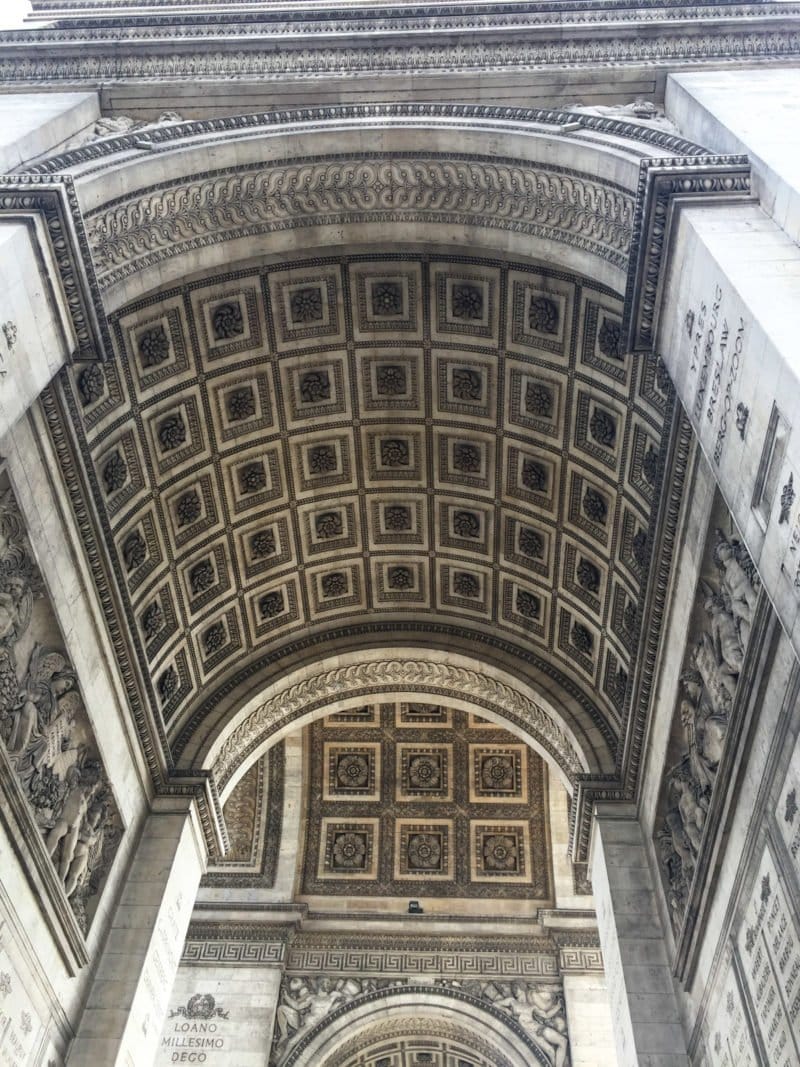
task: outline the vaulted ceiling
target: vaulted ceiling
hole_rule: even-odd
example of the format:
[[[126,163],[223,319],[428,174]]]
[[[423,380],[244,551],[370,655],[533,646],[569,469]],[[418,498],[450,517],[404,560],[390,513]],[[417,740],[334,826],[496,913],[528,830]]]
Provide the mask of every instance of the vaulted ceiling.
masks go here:
[[[66,418],[82,456],[129,635],[155,711],[176,752],[218,692],[270,664],[291,662],[310,648],[408,639],[492,653],[579,701],[612,754],[620,737],[625,694],[638,637],[671,390],[655,359],[626,355],[621,335],[621,300],[606,287],[538,262],[397,251],[245,263],[174,286],[123,307],[110,318],[117,358],[64,371],[59,388]]]

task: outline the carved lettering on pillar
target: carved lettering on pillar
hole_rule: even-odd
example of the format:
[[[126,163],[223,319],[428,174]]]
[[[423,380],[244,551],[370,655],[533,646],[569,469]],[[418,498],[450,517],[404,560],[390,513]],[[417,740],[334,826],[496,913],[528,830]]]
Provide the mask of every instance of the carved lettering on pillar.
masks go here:
[[[709,1037],[706,1050],[710,1067],[759,1067],[758,1057],[753,1041],[743,1001],[732,962],[729,960],[716,983],[715,1000],[709,1014],[708,1027]]]
[[[0,940],[0,1064],[19,1067],[33,1062],[42,1040],[44,1027],[24,986],[13,960]]]
[[[696,373],[699,363],[699,355],[704,336],[704,329],[708,308],[708,304],[704,301],[700,303],[697,315],[691,310],[687,314],[685,320],[688,334],[692,342],[692,351],[690,361],[690,370]]]
[[[745,326],[744,320],[740,317],[732,343],[728,335],[727,322],[724,326],[725,344],[730,348],[730,357],[727,376],[713,456],[715,464],[719,466],[727,437],[730,419],[732,415],[734,387],[738,378],[743,359]],[[744,404],[739,404],[737,409],[736,424],[743,439],[747,418],[747,414],[742,418],[742,413],[740,409],[744,408]],[[722,349],[722,340],[720,345]]]
[[[774,811],[775,819],[792,865],[800,880],[800,739],[797,740],[781,794]]]
[[[716,434],[712,456],[715,465],[719,466],[724,452],[731,421],[734,417],[742,439],[748,412],[743,404],[739,404],[734,415],[734,396],[744,357],[746,325],[743,318],[739,317],[731,321],[720,315],[724,297],[722,288],[717,284],[711,299],[701,302],[697,314],[690,310],[684,320],[691,345],[689,368],[697,377],[693,410],[694,420],[707,422],[711,427],[716,426]]]
[[[172,987],[179,962],[180,953],[188,921],[191,904],[175,886],[170,886],[159,913],[149,951],[142,972],[142,984],[146,995],[139,1005],[142,1035],[148,1036],[153,1026],[160,1028],[164,1018],[166,1000]]]
[[[746,983],[754,1006],[757,1023],[771,1067],[792,1067],[800,1061],[800,938],[787,902],[787,895],[770,852],[766,847],[737,939]]]
[[[219,1005],[212,993],[198,992],[190,997],[185,1005],[180,1005],[170,1010],[168,1023],[161,1040],[161,1054],[168,1053],[169,1062],[203,1063],[209,1065],[226,1062],[226,1038],[230,1037],[226,1022],[229,1026],[229,1012]]]
[[[704,409],[709,381],[709,371],[717,340],[717,331],[719,324],[719,315],[723,294],[721,287],[716,285],[709,316],[707,328],[704,333],[702,328],[705,324],[705,304],[701,304],[701,313],[697,315],[698,331],[695,339],[690,370],[698,369],[698,376],[693,413],[696,419],[700,420]],[[702,356],[697,356],[702,347]]]

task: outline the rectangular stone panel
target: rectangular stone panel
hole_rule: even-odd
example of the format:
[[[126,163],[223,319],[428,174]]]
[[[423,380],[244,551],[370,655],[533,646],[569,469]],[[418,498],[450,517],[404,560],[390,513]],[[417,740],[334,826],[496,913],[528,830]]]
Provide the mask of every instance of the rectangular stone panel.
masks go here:
[[[761,1036],[771,1067],[792,1067],[800,1061],[800,939],[787,899],[787,889],[783,884],[768,846],[764,851],[737,938],[737,947],[742,961],[744,977],[750,995]]]

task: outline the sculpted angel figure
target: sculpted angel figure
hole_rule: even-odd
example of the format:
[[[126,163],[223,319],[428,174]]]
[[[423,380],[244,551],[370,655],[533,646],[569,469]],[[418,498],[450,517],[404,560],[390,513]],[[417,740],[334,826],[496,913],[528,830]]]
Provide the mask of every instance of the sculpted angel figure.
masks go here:
[[[559,996],[553,990],[545,988],[526,987],[522,982],[512,982],[509,995],[494,1000],[494,1005],[499,1008],[504,1008],[527,1030],[535,1036],[537,1043],[547,1054],[553,1067],[565,1067],[568,1051],[568,1040],[566,1036],[566,1025]]]
[[[721,529],[717,529],[714,556],[715,563],[722,573],[722,583],[730,601],[730,608],[738,624],[742,647],[746,648],[759,595],[759,582],[757,572],[744,546],[736,538],[728,540]]]
[[[724,714],[718,714],[706,698],[702,678],[697,670],[689,669],[682,673],[680,680],[686,695],[681,702],[681,718],[688,742],[690,767],[694,778],[703,789],[710,791],[713,786],[718,766],[723,753],[728,729],[728,717]]]
[[[744,649],[736,619],[724,596],[714,591],[707,583],[703,582],[702,587],[704,594],[704,609],[711,619],[711,635],[718,661],[724,664],[732,674],[738,675],[742,668]]]

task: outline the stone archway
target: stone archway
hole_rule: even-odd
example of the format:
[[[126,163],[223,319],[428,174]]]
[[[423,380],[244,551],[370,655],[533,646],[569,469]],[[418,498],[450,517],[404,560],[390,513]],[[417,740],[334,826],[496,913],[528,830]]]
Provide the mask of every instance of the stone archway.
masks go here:
[[[559,1004],[560,992],[544,985],[541,990],[518,982],[519,1004],[496,1007],[469,990],[478,983],[458,982],[381,988],[382,983],[351,982],[352,991],[343,990],[338,1005],[333,981],[316,979],[325,982],[323,999],[332,1001],[330,1010],[319,1022],[290,1035],[288,1042],[282,1039],[280,1007],[271,1063],[276,1067],[343,1067],[362,1062],[376,1044],[386,1051],[396,1044],[395,1056],[404,1055],[409,1043],[417,1049],[414,1063],[423,1063],[419,1053],[427,1047],[433,1063],[439,1062],[430,1050],[446,1051],[448,1045],[476,1057],[475,1067],[532,1067],[539,1064],[551,1067],[556,1048],[562,1048],[555,1029],[546,1037],[536,1031],[545,1027],[532,1014],[527,999],[541,997]],[[558,1052],[556,1063],[565,1060],[565,1052]]]
[[[469,710],[479,709],[518,734],[546,760],[571,792],[579,775],[590,771],[592,754],[584,738],[578,740],[555,705],[506,673],[447,653],[397,648],[388,660],[380,650],[346,654],[288,674],[274,690],[247,703],[231,720],[198,751],[191,769],[213,773],[223,796],[227,794],[244,772],[269,746],[292,729],[328,714],[334,704],[339,710],[382,694],[402,694],[404,699],[441,697],[453,706]]]
[[[156,781],[189,770],[208,730],[283,675],[286,663],[352,648],[428,641],[433,624],[439,645],[474,654],[484,641],[536,690],[555,692],[590,773],[613,776],[631,701],[630,686],[640,635],[658,481],[670,435],[671,387],[653,359],[625,367],[625,330],[638,330],[653,308],[624,280],[644,271],[647,286],[657,285],[663,248],[641,237],[650,259],[633,267],[630,249],[671,196],[720,191],[698,146],[661,129],[583,114],[427,107],[352,109],[173,124],[86,145],[41,166],[70,173],[110,322],[117,359],[103,372],[69,374],[45,407],[71,490],[96,498],[111,568],[98,567],[98,589],[121,598],[129,626],[116,645]],[[401,367],[403,382],[436,373],[439,393],[430,412],[410,385],[399,401],[373,378],[371,348],[386,344],[382,307],[359,320],[361,296],[400,272],[385,292],[400,303],[387,321],[399,342],[420,348]],[[390,494],[417,494],[421,536],[408,516],[408,538],[384,530]],[[353,555],[345,570],[328,571],[327,532]],[[258,502],[288,505],[271,530],[255,528]],[[295,381],[311,350],[320,352],[312,383]],[[340,265],[322,260],[332,244],[353,251]],[[657,196],[658,162],[670,159],[666,190]],[[387,556],[393,546],[417,555],[411,567]],[[292,563],[304,577],[275,575],[275,562]],[[72,431],[86,474],[69,461]],[[454,503],[466,489],[475,497],[463,515]],[[375,514],[356,502],[379,489]],[[323,513],[323,497],[353,497]],[[547,523],[542,529],[521,519],[539,512]],[[673,178],[678,151],[689,177]],[[252,360],[265,358],[275,366],[259,375]],[[439,561],[453,551],[470,569]],[[348,616],[335,611],[334,579]],[[494,258],[463,257],[465,244]],[[510,355],[504,379],[498,374],[501,350]],[[389,247],[392,263],[374,259]],[[378,369],[396,373],[399,359]]]
[[[582,140],[571,139],[569,115],[499,116],[439,114],[377,115],[366,151],[360,112],[275,125],[270,119],[152,130],[152,157],[130,138],[80,150],[60,161],[74,176],[118,357],[100,371],[70,368],[44,402],[72,499],[93,498],[108,553],[96,566],[100,596],[123,607],[128,632],[113,635],[158,786],[167,795],[199,795],[207,840],[223,794],[281,732],[369,692],[426,698],[438,693],[506,723],[554,766],[572,794],[573,859],[587,860],[592,778],[610,796],[629,796],[642,747],[630,708],[643,708],[661,619],[650,563],[663,506],[676,510],[680,487],[663,503],[659,487],[675,441],[670,378],[654,358],[630,358],[651,326],[664,246],[647,236],[675,195],[719,191],[698,148],[651,131],[586,118]],[[646,151],[664,159],[675,149],[686,152],[684,177],[660,179],[659,163],[639,167]],[[404,500],[401,526],[389,512],[400,494]]]

